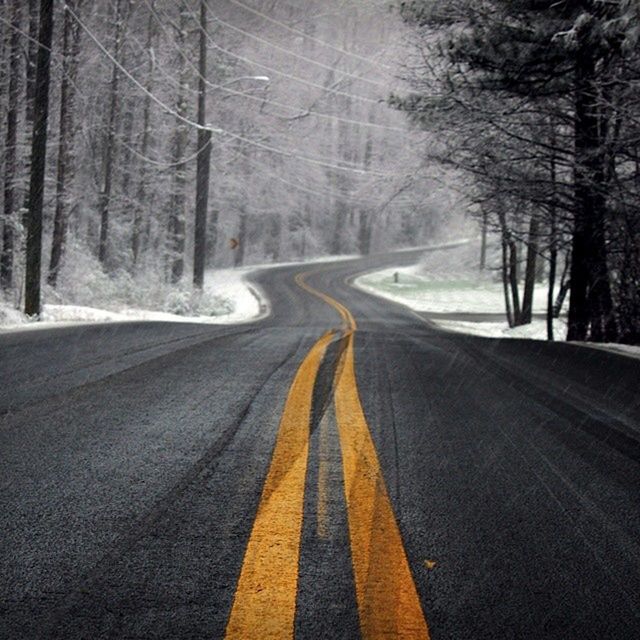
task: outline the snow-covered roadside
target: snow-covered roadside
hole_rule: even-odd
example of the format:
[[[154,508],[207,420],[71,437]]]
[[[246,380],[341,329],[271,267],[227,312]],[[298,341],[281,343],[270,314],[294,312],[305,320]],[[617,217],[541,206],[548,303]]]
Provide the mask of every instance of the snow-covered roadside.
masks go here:
[[[386,269],[362,275],[354,281],[354,285],[365,291],[405,305],[418,312],[435,314],[470,315],[477,314],[483,318],[471,320],[433,317],[429,319],[447,330],[488,337],[507,337],[546,340],[546,319],[534,317],[531,324],[510,329],[504,317],[504,296],[501,284],[466,272],[433,272],[425,273],[422,264],[407,267]],[[544,313],[546,306],[546,289],[538,286],[534,295],[534,313]],[[566,322],[561,318],[555,322],[554,331],[561,340],[566,333]]]
[[[204,301],[199,303],[206,314],[192,315],[120,306],[112,309],[105,309],[87,306],[67,304],[44,304],[40,322],[31,322],[21,313],[9,305],[0,303],[0,332],[38,329],[63,324],[77,324],[130,321],[134,320],[151,321],[192,322],[216,324],[227,324],[249,322],[269,313],[269,308],[266,299],[256,287],[248,282],[246,276],[253,271],[254,266],[241,269],[223,269],[207,272],[205,282]],[[187,302],[180,299],[182,294],[176,293],[174,299],[170,301],[171,307],[179,307]]]
[[[106,308],[74,304],[44,304],[41,320],[37,322],[31,321],[11,305],[0,300],[0,332],[35,330],[53,326],[94,323],[136,321],[154,321],[221,324],[235,324],[257,320],[270,312],[268,300],[258,287],[249,282],[248,276],[255,271],[301,264],[312,264],[338,260],[349,260],[358,256],[324,256],[308,261],[260,264],[233,269],[211,269],[205,275],[205,286],[203,296],[199,298],[186,291],[171,291],[169,296],[164,302],[166,311],[143,309],[121,304],[113,304]],[[188,313],[194,307],[199,313]]]
[[[386,269],[361,275],[352,284],[364,291],[406,305],[414,311],[433,314],[428,319],[444,329],[484,337],[547,340],[546,318],[534,316],[533,323],[519,327],[510,328],[504,317],[504,298],[501,284],[479,276],[464,269],[460,272],[439,270],[429,271],[424,264],[407,267]],[[614,344],[608,345],[584,343],[588,347],[603,349],[632,357],[640,358],[640,347]],[[546,309],[546,286],[539,286],[534,295],[534,313],[544,314]],[[566,319],[562,317],[554,321],[554,335],[559,341],[566,337]],[[460,318],[439,318],[438,314],[460,314]],[[472,319],[462,319],[468,314]]]

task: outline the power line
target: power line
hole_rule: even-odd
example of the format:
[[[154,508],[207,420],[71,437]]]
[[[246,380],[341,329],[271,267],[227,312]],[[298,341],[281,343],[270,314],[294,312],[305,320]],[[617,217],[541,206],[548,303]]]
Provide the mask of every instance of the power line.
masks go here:
[[[217,44],[208,32],[205,32],[207,39],[215,49],[223,53],[239,60],[247,64],[257,66],[270,72],[280,76],[285,77],[299,83],[321,90],[323,93],[343,96],[352,99],[374,104],[382,103],[382,100],[367,97],[335,89],[330,89],[324,86],[314,82],[300,78],[264,64],[250,59],[226,49]],[[183,1],[186,11],[197,20],[197,19],[189,7]],[[198,30],[202,30],[198,22]]]
[[[298,107],[262,97],[252,95],[226,87],[220,84],[214,83],[201,76],[196,66],[186,54],[172,41],[174,47],[195,73],[198,77],[203,79],[207,86],[234,95],[241,96],[247,99],[264,104],[268,104],[280,108],[298,112],[296,116],[290,118],[300,118],[308,116],[333,120],[351,125],[407,133],[406,128],[363,121],[346,118],[332,114],[327,114],[310,109],[304,109],[304,107]],[[148,0],[143,0],[166,36],[167,32],[160,17]],[[271,67],[264,67],[271,71]],[[197,93],[194,89],[192,93]],[[166,72],[162,71],[165,76]]]
[[[304,61],[328,70],[334,72],[336,68],[313,59],[271,42],[265,39],[244,30],[223,20],[211,11],[206,0],[204,0],[205,4],[213,17],[218,23],[229,29],[239,33],[249,38]],[[355,78],[358,81],[367,83],[375,86],[386,87],[382,82],[362,77],[352,73],[340,70],[339,72],[345,77]]]
[[[241,135],[208,125],[201,125],[183,116],[164,103],[145,87],[116,59],[112,55],[70,8],[67,4],[64,5],[74,19],[101,51],[132,83],[166,112],[192,127],[201,130],[207,130],[219,134],[223,134],[250,145],[275,154],[297,159],[328,168],[345,171],[349,171],[358,174],[385,177],[396,175],[391,173],[373,171],[345,165],[340,165],[309,157],[286,150],[279,149],[247,138]]]
[[[78,17],[72,9],[65,3],[64,7],[100,50],[126,77],[146,95],[158,105],[162,110],[188,125],[197,129],[211,131],[219,133],[223,130],[213,128],[209,126],[204,126],[183,116],[160,100],[134,77],[104,46],[91,31]]]
[[[246,10],[262,18],[267,21],[277,25],[284,29],[293,33],[304,37],[314,42],[343,54],[351,56],[357,59],[372,65],[380,66],[391,70],[391,66],[374,60],[356,53],[326,42],[318,38],[305,33],[305,32],[279,21],[264,13],[237,0],[228,0],[229,2]]]

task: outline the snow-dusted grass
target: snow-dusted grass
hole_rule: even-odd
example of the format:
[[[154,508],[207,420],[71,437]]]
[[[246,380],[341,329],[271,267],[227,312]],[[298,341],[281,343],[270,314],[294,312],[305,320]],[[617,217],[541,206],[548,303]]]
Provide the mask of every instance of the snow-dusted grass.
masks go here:
[[[547,340],[546,317],[534,317],[532,323],[511,329],[506,321],[502,283],[493,275],[480,273],[477,268],[478,244],[473,242],[443,251],[428,251],[420,264],[408,267],[386,269],[366,274],[355,279],[354,285],[368,292],[403,304],[416,311],[433,315],[428,319],[446,330],[485,337]],[[640,358],[640,347],[630,345],[581,343],[585,346],[610,351],[631,357]],[[535,285],[533,314],[546,314],[547,284]],[[566,318],[562,316],[554,321],[554,339],[564,340],[567,332]],[[438,314],[460,315],[456,318],[438,318]],[[393,277],[398,273],[398,283]]]
[[[356,280],[356,284],[366,290],[409,305],[416,311],[438,313],[504,313],[504,296],[501,283],[493,281],[489,278],[467,273],[424,273],[421,266],[387,269],[362,276]],[[534,300],[534,312],[543,312],[546,308],[546,290],[544,286],[540,286],[535,289]],[[394,282],[394,276],[397,272],[398,282]]]
[[[418,312],[434,314],[430,319],[447,330],[488,337],[508,337],[547,340],[546,318],[534,317],[531,324],[520,327],[510,328],[506,320],[503,287],[495,272],[480,272],[477,267],[478,247],[477,242],[467,242],[426,253],[421,263],[409,267],[391,268],[363,275],[356,279],[354,284],[365,291],[406,305]],[[538,284],[534,291],[533,314],[546,314],[546,284]],[[566,337],[566,320],[562,317],[554,322],[554,333],[557,340]],[[438,318],[436,314],[460,314],[460,318]],[[479,314],[476,318],[465,318],[467,314]]]
[[[152,321],[193,322],[220,324],[246,322],[257,318],[267,312],[267,306],[260,294],[245,278],[249,270],[220,269],[206,273],[204,292],[200,294],[178,286],[166,286],[152,292],[147,288],[136,292],[135,284],[129,283],[130,290],[110,295],[102,289],[100,306],[73,304],[44,303],[40,322],[32,322],[21,313],[5,302],[0,302],[0,330],[12,330],[30,328],[43,328],[59,323],[116,322],[137,320]],[[142,304],[146,303],[153,308],[131,306],[128,302],[130,297],[135,299],[136,293]],[[86,295],[90,300],[92,295]]]

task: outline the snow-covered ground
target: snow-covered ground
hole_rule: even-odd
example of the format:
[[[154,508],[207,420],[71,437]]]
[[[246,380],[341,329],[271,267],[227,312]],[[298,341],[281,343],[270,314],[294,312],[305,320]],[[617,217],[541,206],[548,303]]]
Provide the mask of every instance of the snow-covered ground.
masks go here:
[[[504,295],[501,282],[496,282],[489,276],[485,276],[462,269],[445,272],[441,270],[427,271],[424,264],[407,267],[386,269],[361,276],[355,280],[354,284],[366,291],[406,305],[415,311],[434,314],[470,314],[478,317],[470,319],[431,318],[441,326],[449,330],[490,337],[514,337],[546,340],[547,336],[545,318],[535,317],[530,325],[510,329],[504,315]],[[534,314],[544,314],[546,309],[546,286],[536,287],[534,295]],[[566,334],[566,321],[562,317],[554,322],[554,330],[558,339],[563,339]],[[398,281],[394,282],[396,272]]]
[[[430,314],[429,319],[445,329],[479,336],[499,338],[523,338],[541,340],[547,340],[546,313],[547,284],[538,284],[535,290],[533,308],[534,317],[531,324],[510,328],[505,318],[504,295],[502,285],[495,272],[480,273],[477,266],[478,256],[478,245],[476,241],[451,245],[444,251],[432,250],[426,253],[421,263],[408,267],[390,268],[362,275],[354,280],[354,285],[368,292],[405,305],[415,311]],[[640,347],[627,345],[583,343],[589,347],[607,350],[640,359]],[[554,339],[561,340],[566,339],[566,317],[562,316],[554,321]]]
[[[302,262],[273,263],[252,265],[236,269],[231,268],[210,270],[206,272],[204,292],[199,296],[177,287],[168,289],[163,299],[158,301],[158,291],[151,295],[140,286],[134,284],[127,297],[136,299],[136,285],[140,290],[140,298],[146,299],[150,306],[154,303],[161,309],[139,308],[119,300],[118,292],[110,292],[109,283],[103,284],[95,273],[84,274],[86,281],[77,275],[73,292],[77,297],[95,300],[98,304],[72,304],[64,301],[47,302],[47,289],[41,319],[37,322],[31,321],[12,305],[0,299],[0,332],[45,328],[57,324],[119,322],[136,320],[153,321],[192,322],[219,324],[233,324],[251,321],[269,313],[269,302],[260,290],[248,281],[247,275],[258,270],[292,265],[351,259],[357,256],[329,256]],[[51,298],[54,292],[48,291]]]
[[[137,320],[210,323],[219,324],[227,324],[244,322],[255,319],[268,312],[267,302],[257,289],[247,281],[246,276],[254,268],[212,270],[206,274],[205,289],[201,296],[195,296],[187,292],[178,290],[171,292],[166,301],[166,307],[172,311],[149,310],[115,304],[109,309],[73,304],[44,304],[40,322],[30,322],[24,315],[8,304],[0,304],[0,331],[32,329],[48,327],[60,323],[112,322]],[[189,312],[191,308],[198,309],[197,315]]]

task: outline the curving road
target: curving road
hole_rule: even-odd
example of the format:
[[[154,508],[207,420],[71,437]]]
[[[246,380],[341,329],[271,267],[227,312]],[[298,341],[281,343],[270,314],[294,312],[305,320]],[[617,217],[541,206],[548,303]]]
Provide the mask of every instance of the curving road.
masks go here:
[[[258,322],[232,327],[155,323],[126,323],[0,334],[0,637],[13,639],[188,638],[382,638],[630,639],[640,636],[640,360],[567,344],[475,338],[443,332],[405,308],[370,296],[347,285],[349,276],[375,266],[415,262],[412,252],[347,262],[267,270],[254,277],[272,303],[272,315]]]

